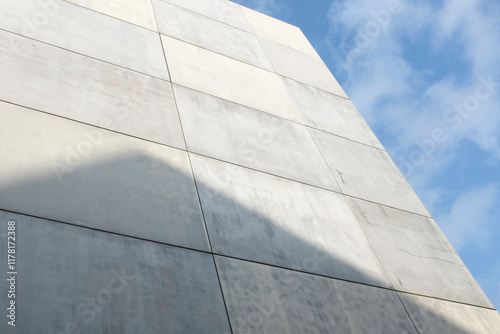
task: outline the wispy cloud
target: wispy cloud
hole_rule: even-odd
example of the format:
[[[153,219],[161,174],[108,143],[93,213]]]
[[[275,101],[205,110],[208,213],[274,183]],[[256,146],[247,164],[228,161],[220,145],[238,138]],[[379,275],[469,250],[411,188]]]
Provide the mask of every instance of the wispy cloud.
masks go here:
[[[491,231],[495,221],[495,210],[498,199],[498,187],[492,184],[485,187],[474,189],[466,193],[460,194],[453,202],[451,208],[435,218],[439,221],[442,229],[456,249],[459,251],[464,247],[473,245],[481,247],[484,243],[491,235]]]
[[[418,175],[413,175],[420,184],[415,187],[423,189],[425,183],[430,184],[433,178],[445,166],[460,158],[461,143],[465,141],[472,142],[498,159],[500,155],[500,114],[498,110],[500,99],[500,86],[495,86],[496,81],[500,82],[500,61],[496,55],[500,54],[500,20],[493,13],[498,13],[500,6],[492,1],[472,1],[466,2],[446,1],[438,7],[431,2],[399,1],[399,7],[393,7],[394,1],[382,1],[355,0],[351,1],[337,1],[332,4],[329,14],[331,29],[328,39],[336,66],[333,70],[343,83],[345,89],[367,120],[382,136],[382,140],[394,157],[399,156],[412,163],[413,167],[418,170]],[[441,130],[446,139],[435,143],[431,155],[425,153],[425,163],[413,163],[411,154],[421,149],[419,144],[432,139],[434,130]],[[486,91],[483,82],[490,80],[493,91]],[[456,62],[456,67],[443,70],[450,62]],[[480,99],[476,98],[478,90],[483,94]]]

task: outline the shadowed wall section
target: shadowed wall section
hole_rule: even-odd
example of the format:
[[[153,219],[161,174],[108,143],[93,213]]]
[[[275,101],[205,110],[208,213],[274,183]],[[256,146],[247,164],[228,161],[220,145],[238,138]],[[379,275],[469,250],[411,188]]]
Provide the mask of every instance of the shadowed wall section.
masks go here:
[[[486,334],[499,333],[500,317],[389,156],[299,29],[226,0],[80,1],[6,0],[0,11],[0,119],[0,251],[1,255],[0,304],[8,307],[7,257],[9,222],[16,221],[16,327],[9,325],[4,314],[0,327],[2,333],[382,333],[433,333]]]

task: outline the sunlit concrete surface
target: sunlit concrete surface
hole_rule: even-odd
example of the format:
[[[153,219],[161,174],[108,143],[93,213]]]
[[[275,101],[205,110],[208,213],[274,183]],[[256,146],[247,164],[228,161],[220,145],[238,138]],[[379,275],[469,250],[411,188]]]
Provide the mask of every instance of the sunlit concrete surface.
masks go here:
[[[162,35],[162,39],[173,84],[174,83],[187,87],[266,112],[300,122],[300,117],[293,102],[289,96],[280,77],[276,74],[221,55],[184,42]]]
[[[174,85],[174,91],[189,150],[198,153],[255,169],[335,191],[340,191],[338,186],[310,135],[305,127],[293,122],[202,93]]]
[[[428,218],[360,200],[349,199],[352,208],[393,284],[398,290],[487,307],[493,308],[493,306],[445,237],[439,229],[435,221]]]
[[[344,96],[345,94],[337,81],[328,69],[321,59],[311,56],[274,42],[265,39],[261,39],[264,48],[278,74],[307,84],[309,85],[337,95]]]
[[[0,70],[3,75],[0,78],[0,99],[6,101],[101,127],[108,128],[131,135],[184,149],[184,142],[172,91],[171,85],[166,81],[154,78],[43,43],[0,30],[0,47],[7,51],[0,54]]]
[[[383,149],[382,145],[349,99],[332,94],[288,78],[283,78],[290,95],[297,105],[298,110],[303,119],[305,124],[313,128],[368,145]]]
[[[385,150],[378,149],[311,128],[311,132],[317,143],[340,187],[345,194],[375,202],[403,210],[417,213],[423,215],[430,215],[411,187]]]
[[[243,13],[243,7],[240,6],[232,2],[224,0],[160,0],[160,1],[173,4],[202,15],[248,32],[253,32],[252,28],[249,24]],[[161,16],[157,19],[161,20]]]
[[[33,0],[5,0],[2,4],[2,11],[0,11],[0,28],[34,39],[130,69],[168,80],[168,74],[165,61],[161,54],[162,48],[158,34],[148,30],[120,20],[112,20],[108,16],[91,10],[87,10],[64,1],[52,1],[44,2]],[[29,20],[36,18],[33,22]]]
[[[236,334],[253,333],[500,334],[499,315],[370,128],[299,28],[225,0],[5,0],[0,9],[0,259],[0,300],[5,313],[1,315],[0,333],[113,333]],[[8,228],[15,221],[16,266],[16,327],[8,326],[6,305],[10,303],[7,280]]]
[[[500,329],[500,316],[497,311],[485,309],[463,304],[453,303],[447,301],[419,296],[402,293],[398,293],[409,314],[414,320],[415,325],[419,332],[424,334],[431,333],[484,334],[491,334],[498,333]]]
[[[255,33],[258,37],[266,39],[309,55],[314,57],[319,58],[317,53],[299,28],[282,21],[278,20],[245,7],[241,7],[248,21],[252,27]]]
[[[161,0],[154,0],[154,5],[159,17],[158,24],[160,33],[195,45],[244,62],[273,72],[273,67],[258,39],[254,34],[229,25],[223,22],[218,21]]]
[[[339,194],[250,170],[199,156],[192,155],[193,168],[198,182],[202,205],[214,252],[231,256],[309,272],[387,287],[390,285],[370,245],[343,196]],[[217,177],[224,173],[227,179]]]
[[[131,23],[137,25],[156,31],[157,29],[155,18],[151,2],[150,0],[64,0],[108,15]],[[63,2],[62,0],[57,2]]]

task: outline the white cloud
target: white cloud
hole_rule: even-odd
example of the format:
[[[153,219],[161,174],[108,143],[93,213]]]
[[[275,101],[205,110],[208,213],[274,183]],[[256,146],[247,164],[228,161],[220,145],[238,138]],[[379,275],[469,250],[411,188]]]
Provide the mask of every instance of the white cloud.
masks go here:
[[[450,241],[458,251],[467,246],[480,246],[490,237],[490,233],[495,217],[492,212],[495,208],[498,195],[498,189],[496,185],[492,184],[485,187],[474,189],[457,197],[448,212],[436,217],[436,219],[443,231]]]
[[[474,66],[477,73],[491,69],[491,65],[498,62],[498,53],[500,50],[500,38],[498,29],[499,25],[498,12],[498,6],[495,14],[489,13],[490,7],[486,8],[482,5],[487,5],[489,1],[472,0],[466,1],[454,1],[448,0],[440,11],[436,12],[437,24],[435,31],[440,38],[449,38],[457,37],[464,46],[464,52],[466,57]]]
[[[414,187],[421,189],[430,188],[431,179],[451,162],[460,157],[461,144],[468,140],[491,154],[493,158],[500,159],[500,114],[497,109],[500,102],[500,87],[486,99],[481,99],[469,116],[461,116],[459,121],[453,110],[455,105],[473,102],[476,90],[481,84],[481,79],[498,73],[495,80],[500,80],[500,22],[496,15],[500,10],[500,6],[492,1],[446,1],[438,9],[432,1],[401,1],[403,10],[392,14],[387,24],[380,24],[380,33],[368,35],[370,24],[378,22],[373,13],[389,12],[392,1],[351,0],[334,2],[329,13],[331,28],[328,41],[335,66],[333,70],[342,82],[345,89],[360,111],[375,130],[383,131],[398,140],[385,142],[393,156],[409,157],[418,147],[416,143],[431,139],[434,130],[442,128],[448,140],[436,144],[431,156],[426,157],[425,166],[414,166],[418,175],[413,175]],[[423,39],[434,49],[430,51],[438,60],[441,52],[445,52],[450,45],[462,51],[455,56],[463,63],[463,70],[440,78],[434,78],[432,69],[414,65],[405,53],[408,41]],[[359,34],[369,36],[367,41],[354,37]],[[452,115],[456,120],[450,122]]]

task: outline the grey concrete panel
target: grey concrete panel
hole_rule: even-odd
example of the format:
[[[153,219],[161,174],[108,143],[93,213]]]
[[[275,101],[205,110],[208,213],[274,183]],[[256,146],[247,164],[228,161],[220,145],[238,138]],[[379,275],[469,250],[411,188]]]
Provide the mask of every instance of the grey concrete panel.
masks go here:
[[[153,8],[150,0],[64,0],[66,1],[74,3],[108,15],[146,28],[152,30],[157,31],[157,28]],[[60,0],[53,0],[56,1]]]
[[[399,293],[401,299],[420,334],[494,334],[500,332],[500,315],[497,311],[456,303],[402,293]]]
[[[374,148],[314,129],[310,129],[313,136],[342,190],[345,194],[423,215],[430,216],[428,212],[386,151]]]
[[[0,161],[7,162],[0,165],[0,208],[50,219],[87,226],[151,240],[204,250],[209,250],[208,242],[187,152],[108,131],[47,114],[1,102],[0,107]]]
[[[234,334],[247,333],[288,333],[292,334],[313,333],[330,333],[341,334],[362,333],[399,334],[408,333],[417,334],[399,299],[394,291],[371,287],[262,265],[216,256],[216,263],[220,277],[222,288]]]
[[[297,27],[250,9],[242,6],[242,10],[256,34],[260,37],[267,39],[317,58],[321,58],[319,56],[310,43],[299,28]]]
[[[321,59],[311,56],[274,42],[261,38],[262,44],[274,67],[278,73],[284,76],[309,85],[346,98],[348,97],[338,82]]]
[[[231,333],[212,256],[202,253],[87,229],[11,213],[0,211],[0,247],[7,250],[7,221],[16,221],[16,254],[17,264],[16,296],[17,316],[15,328],[8,326],[5,314],[0,324],[0,333],[118,333],[122,334],[153,333]],[[2,269],[0,283],[1,295],[0,299],[2,306],[7,305],[7,271]]]
[[[221,254],[308,272],[386,287],[391,287],[381,266],[349,206],[342,195],[270,175],[258,172],[201,156],[191,155],[191,160],[213,251]]]
[[[235,27],[249,32],[253,32],[252,29],[238,5],[230,1],[222,0],[163,0],[194,12],[211,18]]]
[[[340,191],[326,164],[320,154],[305,126],[202,93],[180,86],[174,85],[174,92],[182,122],[188,148],[192,152],[198,153],[262,171],[328,189]]]
[[[155,0],[153,1],[158,18],[159,31],[164,34],[218,53],[270,71],[274,70],[257,37],[253,34],[236,28],[221,22],[190,11],[161,0]]]
[[[47,2],[32,0],[5,0],[0,11],[0,28],[28,37],[86,55],[130,69],[167,80],[169,79],[160,39],[157,33],[110,17],[64,1],[47,0]]]
[[[184,141],[171,86],[169,82],[131,71],[4,31],[0,31],[0,48],[4,50],[0,55],[0,99],[94,125],[111,129],[131,135],[184,149]]]
[[[488,307],[492,307],[491,303],[441,231],[434,220],[398,210],[355,199],[348,199],[354,212],[379,258],[385,270],[396,290],[414,293]]]
[[[298,122],[303,122],[279,75],[192,45],[166,36],[162,35],[167,61],[169,68],[172,82],[184,86],[247,106]]]
[[[309,126],[343,137],[372,146],[383,149],[383,147],[371,129],[350,100],[315,88],[287,78],[283,78],[290,95],[296,102],[300,113],[305,123]]]

